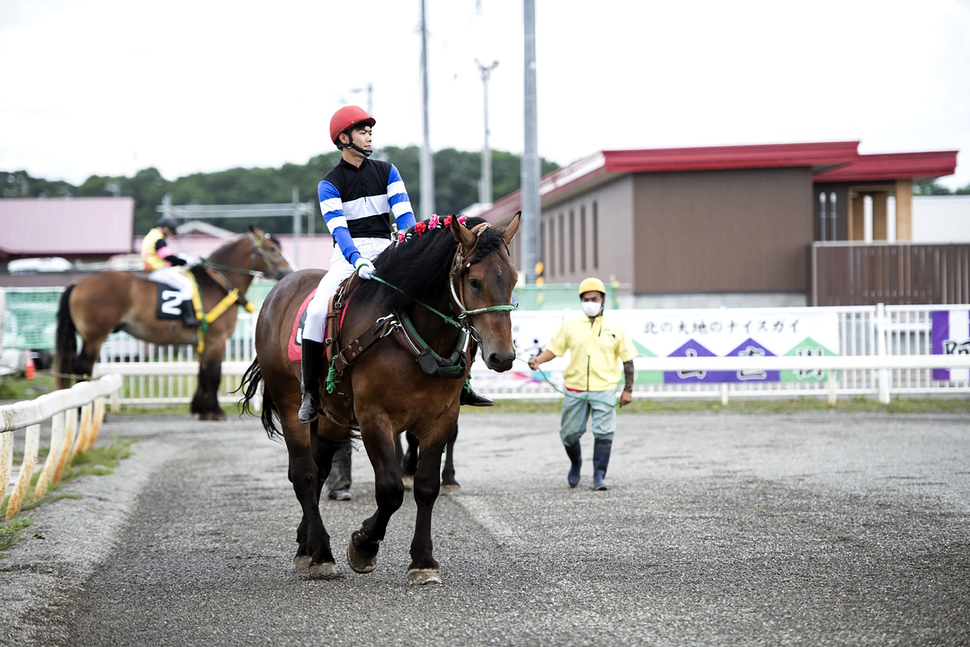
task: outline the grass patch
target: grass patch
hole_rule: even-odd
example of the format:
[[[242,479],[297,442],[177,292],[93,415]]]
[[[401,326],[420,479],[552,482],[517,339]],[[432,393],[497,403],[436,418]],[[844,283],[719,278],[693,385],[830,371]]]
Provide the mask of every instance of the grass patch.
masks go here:
[[[102,476],[111,474],[123,459],[129,457],[132,452],[131,447],[138,440],[133,438],[125,439],[114,437],[110,445],[75,454],[74,462],[66,467],[59,482],[50,484],[46,496],[36,502],[33,498],[43,462],[50,448],[46,447],[40,449],[38,465],[25,494],[20,513],[9,522],[4,521],[10,496],[6,496],[0,505],[0,556],[11,546],[23,538],[22,531],[31,525],[31,519],[23,516],[24,512],[64,499],[82,499],[80,494],[68,492],[58,492],[65,484],[84,476]]]
[[[31,525],[32,521],[28,518],[17,516],[9,522],[0,522],[0,556],[21,538],[20,533]]]
[[[0,399],[21,401],[30,400],[54,390],[54,377],[38,373],[34,379],[28,380],[22,377],[6,376],[0,379]]]

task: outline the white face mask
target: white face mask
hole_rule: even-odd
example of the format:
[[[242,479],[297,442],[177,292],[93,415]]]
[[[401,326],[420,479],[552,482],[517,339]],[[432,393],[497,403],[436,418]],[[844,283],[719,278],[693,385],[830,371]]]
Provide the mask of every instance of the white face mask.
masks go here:
[[[601,303],[589,301],[584,301],[586,302],[582,302],[582,308],[586,315],[590,317],[595,317],[600,314],[602,307]]]

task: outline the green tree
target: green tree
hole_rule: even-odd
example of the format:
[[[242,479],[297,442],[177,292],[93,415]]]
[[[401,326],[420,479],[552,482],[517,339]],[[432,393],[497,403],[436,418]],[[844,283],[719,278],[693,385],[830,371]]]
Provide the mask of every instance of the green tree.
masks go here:
[[[62,196],[99,197],[117,195],[133,197],[135,201],[133,231],[136,236],[143,235],[156,224],[164,195],[170,194],[173,205],[259,204],[292,202],[294,187],[298,192],[298,200],[315,204],[315,232],[325,231],[316,197],[318,183],[340,161],[340,151],[334,150],[312,157],[305,165],[286,164],[279,168],[234,168],[212,173],[197,173],[169,181],[155,168],[142,169],[132,178],[94,175],[77,187],[64,182],[51,182],[31,177],[24,171],[0,172],[0,189],[3,197],[55,197]],[[434,155],[435,211],[441,214],[460,213],[479,200],[478,184],[481,173],[481,152],[465,152],[454,149],[443,149]],[[420,149],[416,145],[404,148],[389,147],[375,151],[374,158],[394,162],[404,179],[416,213],[421,202],[420,169]],[[520,156],[495,150],[492,154],[493,197],[498,200],[520,187]],[[258,216],[250,219],[220,218],[208,220],[211,224],[241,233],[252,223],[272,233],[290,232],[291,222],[283,218]],[[541,172],[545,174],[559,167],[541,159]]]
[[[913,185],[913,189],[914,195],[928,196],[929,195],[947,195],[952,193],[949,188],[940,184],[935,178],[931,180],[914,180]]]

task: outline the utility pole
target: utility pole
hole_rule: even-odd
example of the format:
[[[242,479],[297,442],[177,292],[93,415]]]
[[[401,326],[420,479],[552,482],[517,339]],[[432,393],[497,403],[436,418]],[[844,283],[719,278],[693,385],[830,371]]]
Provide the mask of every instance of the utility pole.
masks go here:
[[[434,188],[432,158],[429,140],[428,103],[428,72],[427,49],[427,30],[425,4],[427,0],[421,0],[421,24],[422,46],[421,52],[422,86],[423,140],[420,162],[420,189],[421,193],[420,206],[420,220],[428,220],[434,212]]]
[[[496,60],[489,66],[485,66],[476,59],[476,64],[478,65],[483,83],[484,97],[484,143],[481,160],[482,170],[479,191],[479,202],[483,205],[490,205],[492,201],[492,183],[491,154],[489,144],[488,96],[488,83],[491,73],[500,63]]]
[[[524,0],[524,136],[524,152],[521,163],[521,179],[522,219],[525,235],[522,248],[522,260],[526,284],[534,284],[538,273],[538,264],[542,259],[541,222],[541,209],[539,193],[539,161],[537,151],[537,135],[535,25],[535,0]]]

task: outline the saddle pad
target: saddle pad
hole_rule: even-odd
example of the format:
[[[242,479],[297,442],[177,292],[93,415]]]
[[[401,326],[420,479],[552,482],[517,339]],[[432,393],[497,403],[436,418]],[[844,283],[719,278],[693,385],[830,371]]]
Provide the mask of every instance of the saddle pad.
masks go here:
[[[306,319],[306,310],[310,302],[316,291],[316,287],[308,295],[298,310],[289,339],[287,348],[288,358],[291,362],[301,362],[301,348],[302,334]]]
[[[183,316],[182,305],[185,300],[181,297],[179,289],[170,285],[163,283],[156,283],[157,287],[156,312],[156,318],[160,320],[180,320]]]

